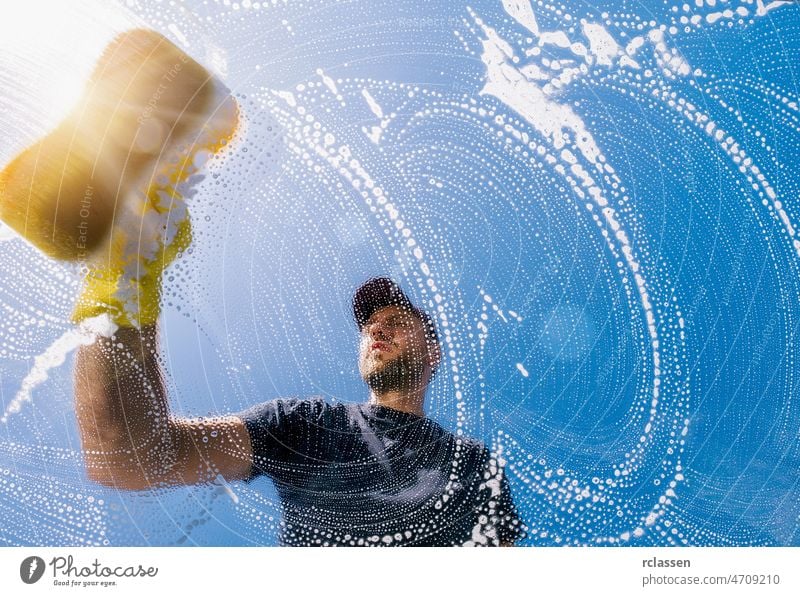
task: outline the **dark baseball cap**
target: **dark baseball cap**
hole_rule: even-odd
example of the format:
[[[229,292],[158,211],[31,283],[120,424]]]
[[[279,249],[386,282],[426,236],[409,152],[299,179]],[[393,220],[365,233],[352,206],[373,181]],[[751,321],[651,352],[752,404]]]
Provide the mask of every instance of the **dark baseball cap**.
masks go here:
[[[396,282],[387,277],[374,277],[363,283],[356,291],[353,297],[353,310],[354,318],[359,330],[363,328],[371,316],[377,311],[387,306],[395,305],[411,312],[421,320],[425,327],[427,336],[431,339],[438,342],[438,335],[432,318],[428,313],[414,305]]]

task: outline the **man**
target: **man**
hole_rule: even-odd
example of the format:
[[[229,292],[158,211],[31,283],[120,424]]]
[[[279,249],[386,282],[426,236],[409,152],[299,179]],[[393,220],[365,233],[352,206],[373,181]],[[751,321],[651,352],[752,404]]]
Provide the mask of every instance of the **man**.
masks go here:
[[[426,390],[442,355],[434,323],[428,314],[413,305],[397,284],[387,278],[373,278],[360,287],[353,298],[354,318],[361,331],[359,370],[370,391],[367,403],[329,405],[320,400],[273,401],[253,408],[242,415],[251,439],[254,457],[253,474],[264,473],[273,478],[284,505],[285,528],[281,539],[287,544],[417,545],[512,544],[521,532],[507,484],[498,465],[478,442],[457,438],[423,415]]]
[[[89,477],[105,485],[134,490],[171,485],[210,482],[221,476],[228,480],[247,480],[264,473],[273,479],[283,504],[282,545],[510,545],[523,534],[502,469],[479,442],[456,437],[423,415],[426,389],[442,356],[435,327],[428,314],[413,305],[396,283],[387,278],[373,278],[361,286],[353,297],[354,318],[361,331],[359,370],[370,391],[367,403],[328,404],[321,400],[270,400],[238,415],[202,420],[177,419],[170,417],[157,352],[155,325],[119,328],[114,337],[80,350],[76,370],[76,403]]]

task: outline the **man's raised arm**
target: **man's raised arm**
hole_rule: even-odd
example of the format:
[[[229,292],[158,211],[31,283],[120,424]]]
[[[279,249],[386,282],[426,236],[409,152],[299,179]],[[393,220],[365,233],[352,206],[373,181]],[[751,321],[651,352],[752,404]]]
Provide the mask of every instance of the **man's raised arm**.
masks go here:
[[[191,227],[187,201],[195,195],[207,163],[234,144],[240,121],[239,105],[223,82],[159,32],[138,28],[118,33],[102,51],[78,101],[58,125],[0,169],[0,219],[45,254],[61,260],[82,262],[88,269],[87,281],[71,318],[77,325],[96,317],[105,317],[87,325],[87,329],[116,328],[114,338],[103,337],[79,351],[75,376],[75,394],[80,430],[90,477],[105,484],[134,489],[170,484],[206,482],[218,476],[237,478],[248,475],[252,449],[244,422],[232,417],[202,421],[173,419],[169,412],[158,356],[156,324],[159,314],[162,271],[191,245]]]
[[[99,337],[95,344],[81,348],[77,357],[75,373],[75,395],[77,415],[89,478],[102,484],[123,489],[138,490],[171,485],[211,482],[219,475],[229,480],[245,478],[250,472],[252,452],[249,436],[243,422],[234,416],[201,420],[172,418],[170,414],[158,352],[156,325],[148,325],[139,330],[132,327],[120,327],[112,338]]]
[[[82,347],[77,356],[74,385],[77,414],[89,478],[103,484],[125,489],[137,490],[172,485],[210,482],[220,475],[228,480],[247,477],[251,468],[252,449],[245,423],[236,417],[205,419],[175,419],[170,414],[159,356],[157,325],[160,313],[161,283],[164,270],[187,250],[192,241],[191,218],[176,196],[171,209],[160,211],[151,198],[158,193],[150,189],[144,215],[117,232],[121,239],[150,237],[157,248],[146,252],[140,243],[110,240],[108,258],[93,261],[72,317],[77,324],[94,317],[108,317],[117,329],[112,337],[98,336],[94,344]]]

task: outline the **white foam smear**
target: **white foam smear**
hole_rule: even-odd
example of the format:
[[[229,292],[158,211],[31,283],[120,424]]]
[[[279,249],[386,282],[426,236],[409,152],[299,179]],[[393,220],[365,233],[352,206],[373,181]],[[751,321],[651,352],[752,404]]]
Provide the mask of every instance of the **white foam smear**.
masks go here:
[[[517,20],[523,26],[536,36],[540,35],[539,27],[530,2],[527,0],[502,0],[503,6],[507,13]]]
[[[382,119],[384,116],[383,111],[381,107],[369,92],[367,89],[362,89],[362,94],[369,106],[371,110],[377,117]]]
[[[16,232],[12,229],[0,221],[0,242],[10,241],[18,236]]]
[[[757,10],[756,14],[759,16],[763,16],[772,10],[785,6],[792,1],[790,0],[775,0],[767,4],[764,3],[763,0],[757,0]]]
[[[361,92],[371,111],[380,120],[380,124],[376,126],[375,125],[368,127],[363,125],[362,131],[375,145],[379,144],[383,132],[392,119],[385,117],[384,112],[382,108],[366,88],[362,88]]]
[[[323,69],[317,69],[316,73],[321,77],[325,85],[337,98],[341,102],[342,98],[337,88],[335,81],[331,77],[324,73]]]
[[[24,404],[31,401],[34,390],[48,379],[49,371],[62,365],[68,355],[79,347],[91,345],[100,337],[111,337],[119,327],[105,314],[84,320],[80,325],[66,332],[52,343],[42,354],[35,357],[33,366],[22,382],[20,388],[0,418],[0,423],[7,423],[11,415],[19,413],[22,409]]]

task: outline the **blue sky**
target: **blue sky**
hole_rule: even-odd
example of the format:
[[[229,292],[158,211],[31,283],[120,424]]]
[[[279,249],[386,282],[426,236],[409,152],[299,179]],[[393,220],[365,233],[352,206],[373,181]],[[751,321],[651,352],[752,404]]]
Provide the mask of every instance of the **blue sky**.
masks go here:
[[[72,14],[75,39],[98,38],[129,21],[158,29],[219,74],[241,103],[246,123],[237,146],[213,170],[189,205],[196,234],[192,250],[167,276],[162,340],[175,412],[188,415],[233,412],[274,397],[323,395],[328,400],[362,401],[367,393],[358,376],[350,297],[358,284],[374,274],[391,274],[446,327],[444,367],[429,393],[428,415],[506,453],[513,492],[531,532],[528,544],[735,545],[798,545],[799,408],[794,364],[798,255],[794,231],[797,224],[798,7],[741,2],[699,7],[646,2],[568,3],[528,11],[525,3],[293,2],[269,5],[185,4],[185,10],[135,1],[103,15],[89,4]],[[28,494],[40,494],[51,481],[64,484],[63,495],[40,500],[0,485],[0,517],[26,511],[28,526],[10,524],[3,541],[15,544],[71,544],[109,540],[114,544],[274,544],[277,503],[268,480],[233,487],[238,503],[217,486],[135,496],[104,490],[83,480],[71,399],[71,356],[0,431],[0,464]],[[17,393],[35,358],[69,329],[68,316],[80,280],[75,268],[51,262],[9,234],[0,244],[0,302],[10,315],[0,327],[0,386],[5,404]],[[34,139],[44,103],[34,103],[35,82],[19,82],[7,91],[16,104],[0,128],[22,139]],[[94,521],[90,529],[48,533],[47,503],[65,505]],[[17,56],[3,61],[3,74],[54,67],[44,43],[30,66]],[[36,322],[30,334],[13,322],[27,312]],[[45,291],[33,294],[21,278],[39,280]],[[18,21],[33,31],[43,26],[30,17]]]

